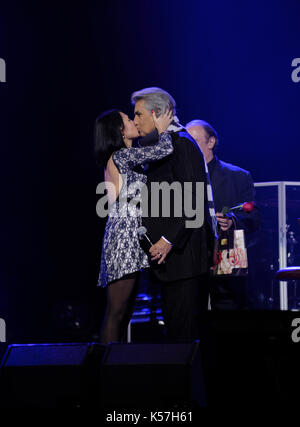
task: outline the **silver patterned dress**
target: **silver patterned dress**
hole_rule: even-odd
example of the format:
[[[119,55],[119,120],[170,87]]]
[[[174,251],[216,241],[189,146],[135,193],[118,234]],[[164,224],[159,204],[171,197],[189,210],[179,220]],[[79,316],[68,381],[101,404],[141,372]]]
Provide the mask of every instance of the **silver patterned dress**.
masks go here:
[[[110,207],[108,219],[106,224],[102,247],[101,262],[100,271],[98,281],[98,286],[105,287],[111,282],[121,278],[126,275],[140,270],[140,269],[149,267],[149,262],[147,256],[140,246],[137,231],[138,227],[141,226],[142,211],[141,200],[141,192],[146,183],[147,178],[144,174],[133,171],[134,167],[144,163],[161,159],[169,155],[173,152],[173,148],[171,136],[166,132],[160,133],[160,139],[155,145],[141,148],[124,148],[119,150],[113,154],[113,160],[119,172],[122,176],[123,183],[118,198]]]

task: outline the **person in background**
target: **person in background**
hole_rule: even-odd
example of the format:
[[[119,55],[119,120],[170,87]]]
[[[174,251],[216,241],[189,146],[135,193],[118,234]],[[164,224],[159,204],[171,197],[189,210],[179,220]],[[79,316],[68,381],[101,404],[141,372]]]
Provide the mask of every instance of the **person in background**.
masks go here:
[[[238,205],[242,203],[255,200],[255,192],[251,173],[239,167],[220,160],[215,153],[219,142],[216,130],[207,122],[203,120],[193,120],[186,124],[186,129],[195,140],[199,146],[203,154],[208,167],[212,188],[217,220],[221,230],[226,231],[233,228],[245,230],[246,238],[259,228],[260,220],[259,212],[256,206],[252,212],[248,213],[241,212],[231,213],[225,217],[221,212],[224,207],[230,208]],[[211,308],[214,310],[226,310],[243,309],[248,308],[248,304],[246,292],[246,277],[212,277],[210,280],[210,286]]]

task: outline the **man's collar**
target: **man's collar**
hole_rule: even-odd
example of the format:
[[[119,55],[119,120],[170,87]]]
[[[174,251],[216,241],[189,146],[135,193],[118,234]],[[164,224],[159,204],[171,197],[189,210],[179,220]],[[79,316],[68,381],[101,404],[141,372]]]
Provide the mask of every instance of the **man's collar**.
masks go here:
[[[218,159],[216,158],[218,157],[214,156],[211,161],[208,162],[207,165],[212,166],[216,164]]]
[[[185,129],[180,123],[178,117],[176,116],[174,116],[172,121],[167,130],[171,132],[177,132],[181,130]]]

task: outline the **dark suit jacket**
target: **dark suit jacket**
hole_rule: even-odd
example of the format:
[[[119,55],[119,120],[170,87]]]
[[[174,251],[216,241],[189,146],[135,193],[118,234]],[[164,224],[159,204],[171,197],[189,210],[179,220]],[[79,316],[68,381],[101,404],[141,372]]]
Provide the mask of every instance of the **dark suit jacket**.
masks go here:
[[[171,202],[170,211],[170,217],[163,217],[160,213],[159,217],[153,217],[149,216],[143,218],[143,224],[147,229],[152,242],[155,243],[163,236],[173,244],[173,248],[168,255],[165,263],[158,266],[156,261],[153,265],[153,270],[159,279],[165,281],[172,281],[194,277],[207,271],[209,267],[213,240],[209,222],[207,201],[206,176],[203,156],[197,144],[189,134],[185,131],[171,133],[174,150],[171,155],[159,161],[148,164],[144,172],[147,176],[148,198],[149,214],[151,205],[151,183],[167,181],[170,184],[176,181],[181,183],[188,182],[193,182],[193,207],[195,207],[195,197],[196,199],[195,182],[204,182],[204,197],[205,217],[203,225],[199,228],[186,228],[185,221],[192,219],[185,217],[183,208],[182,211],[183,215],[180,217],[174,217],[174,204]],[[157,133],[155,132],[141,140],[140,145],[149,145],[157,142]]]
[[[255,201],[255,191],[251,174],[247,171],[234,165],[222,161],[215,157],[208,165],[213,192],[214,203],[216,212],[221,212],[224,207],[232,207],[248,201]],[[260,220],[260,214],[257,205],[251,213],[238,212],[233,215],[236,221],[237,227],[245,230],[246,233],[255,231],[259,228]]]

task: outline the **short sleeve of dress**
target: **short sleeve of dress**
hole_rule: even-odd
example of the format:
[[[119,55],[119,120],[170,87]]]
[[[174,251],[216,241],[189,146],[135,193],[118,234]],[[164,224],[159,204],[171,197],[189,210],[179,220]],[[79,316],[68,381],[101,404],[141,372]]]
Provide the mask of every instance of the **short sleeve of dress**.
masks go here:
[[[159,139],[158,143],[154,145],[141,148],[136,147],[128,148],[124,148],[117,151],[113,153],[113,160],[117,167],[120,173],[126,173],[131,170],[136,166],[142,164],[146,162],[159,160],[169,155],[173,152],[173,148],[171,136],[168,132],[162,132]]]

